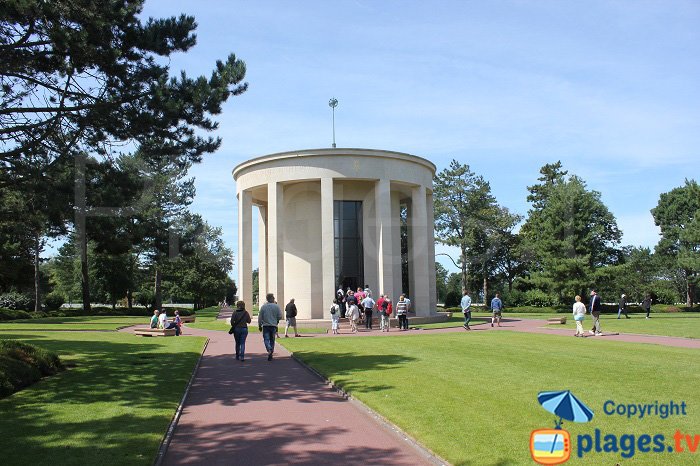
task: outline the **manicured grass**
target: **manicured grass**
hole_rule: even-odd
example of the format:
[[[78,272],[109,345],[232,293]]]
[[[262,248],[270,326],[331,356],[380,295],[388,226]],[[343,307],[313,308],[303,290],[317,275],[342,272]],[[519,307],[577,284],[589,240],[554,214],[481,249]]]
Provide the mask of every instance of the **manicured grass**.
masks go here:
[[[384,338],[362,337],[283,340],[282,344],[331,380],[396,424],[436,453],[455,465],[533,465],[529,452],[529,436],[533,429],[553,427],[554,416],[539,406],[536,398],[539,391],[570,390],[595,412],[592,423],[582,424],[565,422],[564,426],[572,435],[574,463],[594,465],[630,462],[618,453],[590,453],[581,458],[575,457],[579,434],[592,434],[599,428],[604,434],[665,435],[667,445],[672,444],[675,430],[697,435],[700,422],[700,392],[694,389],[700,384],[700,364],[697,350],[597,340],[511,332],[467,332],[436,335],[419,334]],[[688,415],[668,418],[649,417],[642,420],[604,414],[602,407],[606,399],[621,403],[687,402]],[[633,458],[634,464],[648,465],[669,464],[697,464],[697,454],[639,453]]]
[[[35,464],[70,465],[98,464],[149,465],[153,463],[158,447],[181,398],[193,367],[200,355],[205,339],[197,337],[177,338],[140,338],[127,333],[107,332],[0,332],[0,338],[14,338],[58,353],[68,369],[0,401],[0,437],[3,441],[2,464],[13,465]]]
[[[122,327],[133,325],[148,325],[150,317],[118,316],[78,316],[76,317],[51,317],[35,319],[19,320],[0,323],[0,331],[27,331],[25,330],[38,331],[93,330],[115,330]]]
[[[616,315],[605,315],[601,316],[601,329],[605,332],[636,333],[641,334],[661,335],[691,338],[700,338],[700,314],[696,313],[669,313],[665,314],[652,314],[650,319],[645,319],[645,314],[630,314],[630,319],[625,319],[623,315],[619,321]],[[586,315],[584,327],[587,331],[592,325],[592,320],[590,315]],[[575,332],[575,322],[570,318],[565,326]]]

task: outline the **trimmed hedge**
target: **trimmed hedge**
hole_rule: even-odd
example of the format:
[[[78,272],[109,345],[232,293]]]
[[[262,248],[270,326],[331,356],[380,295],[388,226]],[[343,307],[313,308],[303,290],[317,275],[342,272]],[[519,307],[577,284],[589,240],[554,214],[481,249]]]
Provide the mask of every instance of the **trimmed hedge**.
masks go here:
[[[65,368],[56,354],[32,345],[13,340],[0,340],[0,398],[6,397],[39,381],[42,377],[55,374]]]

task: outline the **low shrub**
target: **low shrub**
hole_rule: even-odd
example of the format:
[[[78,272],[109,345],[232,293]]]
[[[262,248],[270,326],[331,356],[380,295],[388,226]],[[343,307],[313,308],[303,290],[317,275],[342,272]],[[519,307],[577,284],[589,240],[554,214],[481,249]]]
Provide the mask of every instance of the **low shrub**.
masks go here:
[[[550,307],[557,305],[557,300],[548,294],[540,290],[536,289],[532,289],[526,291],[522,296],[523,301],[521,305],[537,307],[539,308]]]
[[[65,302],[65,298],[61,294],[57,293],[50,293],[45,297],[44,302],[45,305],[48,310],[56,310],[60,309]]]
[[[28,312],[23,310],[18,310],[4,309],[0,308],[0,321],[5,321],[21,319],[31,319],[33,315]]]
[[[63,365],[57,355],[41,348],[14,340],[0,340],[0,398],[6,397],[17,391],[35,383],[44,376],[52,375],[64,369]]]

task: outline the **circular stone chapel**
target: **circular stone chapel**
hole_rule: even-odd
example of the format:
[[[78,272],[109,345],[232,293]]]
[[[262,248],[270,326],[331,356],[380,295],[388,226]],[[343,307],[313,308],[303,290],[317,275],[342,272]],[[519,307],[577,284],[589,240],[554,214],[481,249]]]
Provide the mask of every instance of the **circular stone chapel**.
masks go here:
[[[404,291],[412,302],[412,311],[419,317],[429,317],[436,313],[435,251],[432,182],[436,169],[435,165],[426,159],[405,153],[378,150],[333,148],[295,151],[266,155],[243,162],[233,169],[238,203],[238,295],[250,306],[252,302],[252,281],[253,215],[258,223],[259,296],[263,302],[266,293],[273,293],[282,308],[292,297],[296,301],[299,319],[330,319],[329,309],[339,286],[356,290],[358,286],[370,285],[375,300],[382,294],[388,294],[394,303]]]

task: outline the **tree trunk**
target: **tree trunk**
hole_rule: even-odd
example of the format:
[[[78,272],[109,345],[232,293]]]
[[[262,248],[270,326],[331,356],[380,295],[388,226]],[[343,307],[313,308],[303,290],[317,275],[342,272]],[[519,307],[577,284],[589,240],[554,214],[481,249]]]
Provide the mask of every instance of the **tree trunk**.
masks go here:
[[[487,306],[488,306],[487,298],[488,296],[488,282],[486,274],[484,274],[483,281],[483,285],[484,305]]]
[[[76,176],[75,185],[75,218],[74,222],[81,265],[81,288],[83,307],[83,313],[89,313],[91,310],[90,300],[89,279],[87,248],[86,217],[87,208],[86,203],[85,180],[85,168],[86,158],[84,154],[79,154],[75,159]]]
[[[128,309],[130,309],[131,310],[133,306],[133,291],[129,288],[127,291],[127,303]]]
[[[41,301],[40,278],[40,272],[39,268],[40,262],[41,245],[40,236],[38,233],[35,233],[34,256],[34,276],[35,298],[35,312],[41,311]]]
[[[89,281],[89,274],[87,250],[87,242],[86,237],[83,233],[80,243],[81,278],[81,287],[83,307],[83,313],[87,314],[91,312]]]
[[[693,285],[687,277],[686,279],[686,306],[690,309],[693,305],[694,291],[694,287]],[[687,273],[686,271],[686,278],[689,274],[688,271]]]
[[[462,292],[468,290],[468,275],[467,271],[466,250],[462,248],[461,261],[461,269],[462,275],[461,279],[462,283]]]
[[[158,310],[160,312],[162,309],[162,295],[161,286],[162,274],[159,266],[156,263],[155,270],[155,275],[154,298],[154,310]]]

